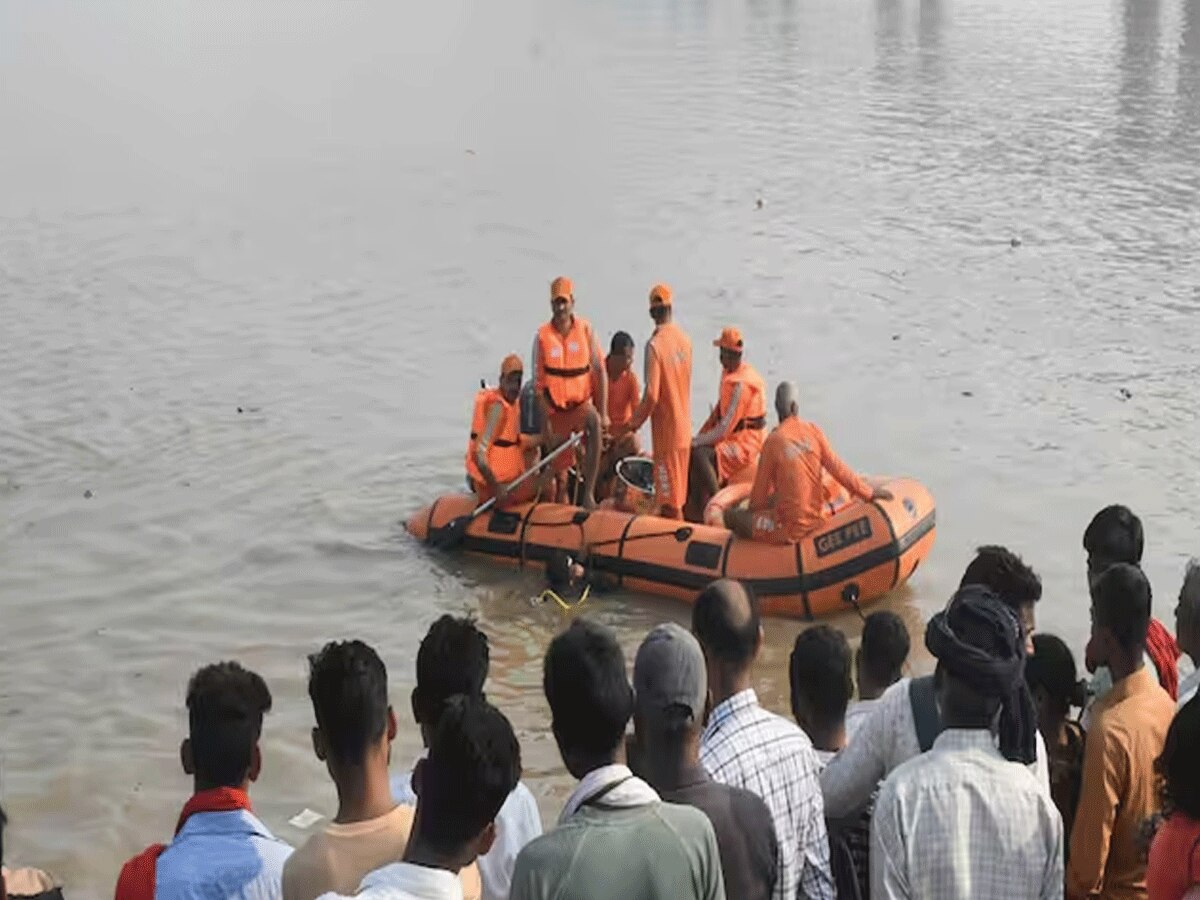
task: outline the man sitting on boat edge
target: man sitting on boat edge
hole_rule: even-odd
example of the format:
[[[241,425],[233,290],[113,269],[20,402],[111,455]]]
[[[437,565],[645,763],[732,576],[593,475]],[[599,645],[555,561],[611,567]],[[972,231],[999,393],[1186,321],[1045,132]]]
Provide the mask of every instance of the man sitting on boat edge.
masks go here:
[[[891,493],[882,487],[872,488],[836,455],[819,426],[799,418],[798,388],[793,383],[785,381],[776,389],[775,406],[781,424],[766,438],[747,508],[733,508],[726,513],[726,525],[740,537],[776,544],[796,543],[817,528],[822,520],[822,468],[852,494],[865,501],[893,499]]]
[[[526,451],[537,448],[542,442],[541,436],[521,434],[519,400],[523,377],[523,363],[519,356],[510,353],[502,362],[498,387],[482,388],[476,396],[466,460],[467,481],[481,503],[496,496],[500,506],[534,500],[544,481],[530,479],[510,491],[508,485],[527,469]]]

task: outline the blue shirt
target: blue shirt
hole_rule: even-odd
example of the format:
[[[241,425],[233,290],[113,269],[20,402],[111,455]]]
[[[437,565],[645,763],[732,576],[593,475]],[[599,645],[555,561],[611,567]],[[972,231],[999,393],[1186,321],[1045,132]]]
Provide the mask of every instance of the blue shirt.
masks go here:
[[[247,810],[194,813],[156,861],[156,900],[280,900],[282,893],[282,873],[285,861],[293,851],[289,845],[274,837],[260,820]]]

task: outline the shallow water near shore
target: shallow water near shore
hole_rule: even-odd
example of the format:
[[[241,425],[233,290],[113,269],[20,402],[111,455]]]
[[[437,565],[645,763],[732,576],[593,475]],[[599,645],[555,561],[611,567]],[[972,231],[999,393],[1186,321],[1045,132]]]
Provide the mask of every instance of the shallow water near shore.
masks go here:
[[[408,705],[417,642],[439,612],[476,613],[493,641],[489,693],[518,727],[529,781],[550,824],[569,789],[549,733],[539,661],[563,614],[528,604],[537,579],[423,551],[404,536],[401,519],[438,493],[458,488],[472,394],[508,351],[527,353],[553,275],[566,274],[603,340],[625,328],[641,343],[650,332],[644,298],[651,282],[670,281],[698,353],[693,399],[697,422],[715,397],[719,364],[708,343],[726,323],[743,328],[750,358],[771,383],[790,376],[841,454],[861,471],[917,476],[939,500],[939,543],[910,586],[883,601],[914,628],[947,598],[976,543],[1004,542],[1028,557],[1046,581],[1039,626],[1065,636],[1081,658],[1088,620],[1080,537],[1089,516],[1106,502],[1127,502],[1145,519],[1156,613],[1169,624],[1185,558],[1199,553],[1200,457],[1200,1],[792,0],[443,3],[0,3],[0,776],[10,860],[55,870],[73,898],[105,898],[126,855],[168,834],[189,787],[178,766],[186,677],[203,662],[235,657],[265,675],[276,698],[264,735],[266,770],[253,795],[263,819],[288,841],[305,839],[286,819],[305,807],[333,813],[333,789],[310,749],[305,656],[330,638],[363,636],[384,654],[402,727],[394,764],[406,765],[419,748]],[[689,615],[682,604],[621,594],[590,602],[591,613],[615,627],[630,654],[652,624]],[[772,621],[758,679],[764,701],[786,711],[786,657],[799,624]]]

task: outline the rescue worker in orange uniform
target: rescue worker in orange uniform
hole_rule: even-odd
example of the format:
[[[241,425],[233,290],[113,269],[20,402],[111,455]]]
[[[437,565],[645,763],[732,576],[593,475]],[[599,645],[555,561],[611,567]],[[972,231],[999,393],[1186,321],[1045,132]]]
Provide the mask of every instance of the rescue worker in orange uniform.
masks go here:
[[[820,526],[823,516],[822,468],[852,494],[866,501],[893,499],[889,491],[871,486],[846,465],[833,451],[821,429],[814,423],[799,418],[798,390],[792,382],[782,382],[776,391],[775,404],[780,423],[766,439],[747,508],[734,508],[726,511],[726,525],[739,536],[774,544],[796,543]]]
[[[574,432],[586,432],[586,446],[583,463],[583,494],[579,504],[588,511],[595,508],[595,487],[599,468],[603,435],[608,429],[608,381],[601,353],[590,324],[574,314],[575,302],[571,280],[559,276],[550,284],[552,319],[539,328],[533,344],[535,391],[545,425],[544,436],[548,445],[560,443]],[[559,500],[564,499],[565,473],[570,467],[572,454],[564,453],[554,465],[559,483]]]
[[[497,496],[498,507],[530,501],[535,498],[540,485],[532,478],[511,490],[508,485],[527,470],[526,451],[536,448],[543,441],[537,436],[524,435],[520,431],[519,397],[523,378],[523,363],[519,356],[511,353],[501,364],[499,387],[481,389],[476,396],[466,460],[468,482],[480,503]]]
[[[613,334],[609,353],[605,359],[605,367],[608,378],[608,415],[611,429],[621,428],[631,420],[641,399],[641,385],[637,375],[632,369],[635,345],[633,338],[623,330]],[[611,496],[617,462],[626,457],[639,455],[641,451],[636,433],[630,433],[618,440],[611,436],[606,442],[601,462],[597,491],[597,496],[603,499]]]
[[[645,384],[643,397],[632,419],[622,428],[615,431],[616,437],[636,432],[649,417],[651,423],[655,499],[660,516],[680,520],[687,497],[688,467],[691,443],[690,396],[692,361],[691,339],[673,322],[673,296],[669,285],[657,284],[650,291],[650,316],[657,325],[645,348]]]
[[[692,443],[691,468],[692,503],[700,511],[722,486],[735,482],[752,481],[766,435],[766,384],[755,369],[743,359],[744,341],[741,333],[736,327],[727,327],[713,343],[719,350],[723,371],[717,404]]]

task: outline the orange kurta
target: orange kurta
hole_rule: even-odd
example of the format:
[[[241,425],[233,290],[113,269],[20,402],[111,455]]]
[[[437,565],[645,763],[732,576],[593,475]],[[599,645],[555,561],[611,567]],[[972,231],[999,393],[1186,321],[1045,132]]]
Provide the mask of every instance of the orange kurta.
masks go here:
[[[638,376],[630,369],[618,377],[609,381],[608,404],[607,412],[612,428],[623,426],[631,420],[639,404],[641,397],[641,387]]]
[[[661,504],[679,513],[686,501],[688,468],[691,440],[690,396],[692,362],[692,343],[683,330],[671,321],[658,326],[645,347],[646,396],[653,405],[651,428],[655,469],[656,497]]]
[[[822,431],[816,424],[793,416],[783,421],[766,439],[749,501],[754,520],[756,539],[779,543],[796,542],[818,527],[823,517],[822,468],[853,494],[865,500],[871,500],[873,489],[835,454]],[[774,497],[774,507],[769,506]]]
[[[740,386],[738,401],[730,423],[730,431],[714,445],[719,477],[722,484],[741,479],[748,480],[759,459],[766,435],[766,384],[750,363],[743,362],[732,372],[723,372],[718,405],[715,415],[718,422],[723,421],[728,413],[735,390]]]

